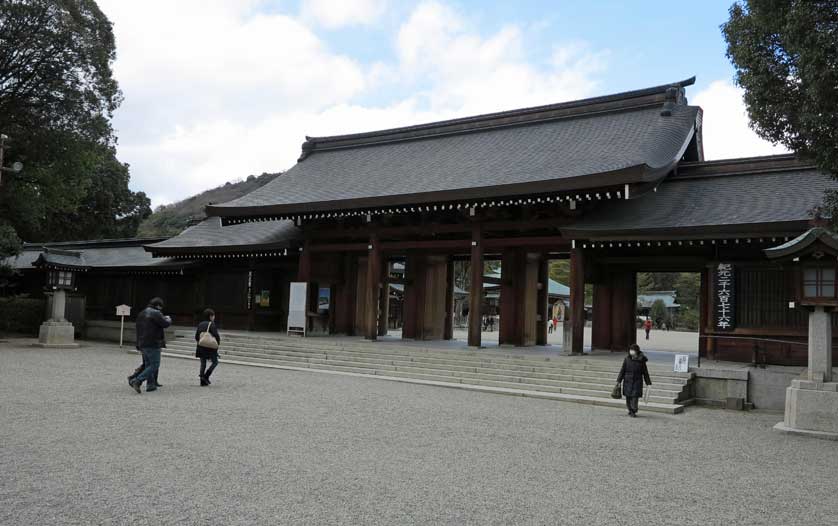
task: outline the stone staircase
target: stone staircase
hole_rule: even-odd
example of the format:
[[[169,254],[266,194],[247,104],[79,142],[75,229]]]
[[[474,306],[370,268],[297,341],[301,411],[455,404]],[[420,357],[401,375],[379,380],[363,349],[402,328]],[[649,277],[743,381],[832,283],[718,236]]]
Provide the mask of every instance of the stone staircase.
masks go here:
[[[624,408],[624,400],[611,399],[610,394],[621,365],[619,360],[549,355],[511,349],[478,350],[435,348],[418,344],[402,345],[384,342],[370,342],[348,338],[303,338],[280,335],[265,335],[225,333],[220,351],[222,362],[289,369],[325,371],[369,376],[383,379],[458,388],[471,390]],[[653,385],[646,405],[641,400],[641,409],[674,414],[679,413],[692,402],[693,373],[675,373],[664,367],[649,365]],[[195,355],[194,331],[175,332],[176,338],[169,341],[164,355],[187,358]]]

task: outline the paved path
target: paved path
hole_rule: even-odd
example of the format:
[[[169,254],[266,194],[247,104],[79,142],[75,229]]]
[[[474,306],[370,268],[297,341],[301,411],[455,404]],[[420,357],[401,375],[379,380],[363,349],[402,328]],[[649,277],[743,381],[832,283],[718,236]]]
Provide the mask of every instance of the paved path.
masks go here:
[[[126,385],[125,376],[136,364],[136,357],[102,344],[76,350],[40,350],[0,344],[0,524],[185,524],[476,524],[640,524],[834,524],[838,489],[838,450],[835,443],[779,434],[770,429],[781,416],[694,408],[679,416],[642,413],[639,419],[628,419],[621,410],[427,387],[342,376],[221,365],[211,388],[197,387],[196,362],[164,358],[160,392],[137,395]]]

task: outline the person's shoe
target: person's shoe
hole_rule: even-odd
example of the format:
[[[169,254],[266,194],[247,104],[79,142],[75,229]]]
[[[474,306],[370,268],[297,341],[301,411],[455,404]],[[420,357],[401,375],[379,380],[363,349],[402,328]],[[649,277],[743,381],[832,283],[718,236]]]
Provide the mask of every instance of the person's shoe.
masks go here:
[[[147,388],[146,391],[147,392],[152,392],[157,390],[157,387],[153,387],[153,385],[151,388]]]
[[[128,384],[131,385],[131,383],[135,378],[135,376],[133,375],[129,375],[127,378]]]
[[[200,386],[207,386],[210,384],[204,376],[199,376],[200,384]]]
[[[162,387],[162,384],[156,383],[154,385],[155,388],[159,388]]]
[[[211,382],[208,376],[205,376],[204,379],[206,381],[207,385],[211,385]]]
[[[136,381],[137,380],[130,380],[129,383],[130,387],[135,390],[138,394],[142,393],[141,387],[141,383]]]
[[[629,414],[632,416],[630,417],[636,418],[637,416],[638,415],[634,412],[633,412]]]

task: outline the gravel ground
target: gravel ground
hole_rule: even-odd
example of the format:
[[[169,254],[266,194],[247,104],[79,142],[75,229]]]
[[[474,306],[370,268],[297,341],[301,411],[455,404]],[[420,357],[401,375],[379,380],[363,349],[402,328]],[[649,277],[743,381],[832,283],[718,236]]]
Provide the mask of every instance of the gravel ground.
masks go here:
[[[835,524],[838,517],[838,443],[779,434],[770,429],[782,416],[761,412],[741,413],[695,408],[676,416],[645,413],[635,420],[614,409],[477,393],[335,375],[285,371],[222,364],[210,388],[198,387],[196,362],[163,357],[159,392],[136,395],[124,380],[138,359],[109,345],[94,345],[76,350],[41,350],[0,342],[0,523],[9,525],[66,524],[480,524],[632,524]]]

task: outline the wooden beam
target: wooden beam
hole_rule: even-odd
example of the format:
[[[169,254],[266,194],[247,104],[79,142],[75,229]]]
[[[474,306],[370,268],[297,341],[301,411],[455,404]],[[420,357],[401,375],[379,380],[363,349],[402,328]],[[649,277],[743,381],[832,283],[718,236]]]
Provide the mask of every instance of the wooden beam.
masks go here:
[[[474,225],[472,232],[471,246],[470,273],[470,280],[471,284],[469,294],[469,301],[470,303],[469,314],[468,345],[474,347],[481,347],[482,313],[483,291],[483,246],[482,231],[480,225]]]
[[[530,236],[528,237],[509,237],[484,239],[484,247],[495,249],[511,247],[523,247],[548,248],[558,251],[570,251],[570,246],[567,239],[560,236]],[[394,252],[410,250],[460,250],[465,251],[470,249],[471,239],[447,239],[433,240],[417,240],[380,242],[381,250],[388,252]],[[308,253],[348,252],[346,251],[361,252],[367,250],[367,243],[334,243],[314,244],[308,243]]]

